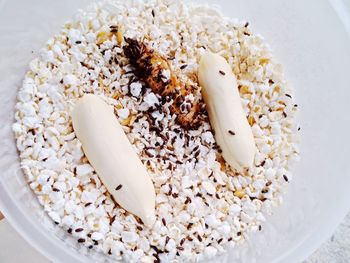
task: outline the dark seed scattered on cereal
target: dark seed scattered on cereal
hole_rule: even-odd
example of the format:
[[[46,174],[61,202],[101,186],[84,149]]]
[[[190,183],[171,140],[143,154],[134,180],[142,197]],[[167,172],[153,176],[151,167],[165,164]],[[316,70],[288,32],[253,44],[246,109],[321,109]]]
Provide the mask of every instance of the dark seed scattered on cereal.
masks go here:
[[[186,239],[184,237],[180,242],[180,246],[182,246],[184,243]]]
[[[264,194],[268,192],[268,188],[267,190],[266,188],[261,191],[263,194]]]
[[[235,132],[231,131],[233,130],[228,130],[228,133],[232,135],[235,135]]]
[[[151,245],[150,244],[151,249],[152,249],[157,253],[161,252],[160,251],[157,246]]]
[[[184,249],[183,247],[179,246],[176,248],[181,251],[185,250]]]
[[[266,186],[270,186],[272,183],[273,182],[269,181],[266,183]]]

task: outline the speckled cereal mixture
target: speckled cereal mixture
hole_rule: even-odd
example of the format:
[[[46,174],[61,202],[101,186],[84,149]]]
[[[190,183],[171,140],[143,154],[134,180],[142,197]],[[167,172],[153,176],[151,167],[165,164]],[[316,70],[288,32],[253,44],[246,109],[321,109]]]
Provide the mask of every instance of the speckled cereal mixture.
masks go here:
[[[60,33],[49,40],[36,58],[30,62],[30,68],[19,91],[16,109],[16,122],[13,126],[23,169],[30,186],[49,215],[57,224],[89,248],[104,252],[114,258],[135,262],[197,261],[204,258],[210,258],[245,240],[248,233],[260,230],[266,214],[270,214],[273,207],[281,203],[281,194],[291,177],[290,167],[298,158],[297,128],[294,118],[297,109],[280,67],[271,56],[270,51],[262,38],[251,33],[248,23],[225,18],[217,10],[207,6],[159,0],[155,1],[107,1],[92,5],[84,11],[80,11],[71,22],[65,24]],[[166,56],[181,78],[197,84],[196,73],[200,56],[206,50],[217,52],[227,59],[237,77],[243,105],[254,134],[257,147],[254,166],[244,174],[237,174],[226,166],[215,143],[209,123],[205,120],[197,130],[185,130],[176,124],[169,110],[169,103],[153,93],[135,76],[122,51],[123,36],[142,39],[158,52]],[[97,94],[112,106],[130,141],[150,173],[156,192],[156,222],[152,228],[146,228],[138,219],[115,204],[84,155],[81,146],[72,129],[70,113],[77,100],[85,93]]]

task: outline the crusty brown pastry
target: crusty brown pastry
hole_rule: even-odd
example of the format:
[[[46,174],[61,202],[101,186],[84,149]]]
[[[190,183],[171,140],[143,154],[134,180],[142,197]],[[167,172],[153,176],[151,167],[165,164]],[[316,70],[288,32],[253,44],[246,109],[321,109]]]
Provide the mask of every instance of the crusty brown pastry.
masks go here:
[[[145,43],[131,38],[125,38],[126,43],[123,48],[125,56],[129,59],[130,63],[135,67],[135,74],[139,77],[144,80],[147,85],[151,88],[153,92],[158,94],[169,101],[172,99],[173,101],[171,108],[171,112],[177,116],[176,121],[183,127],[189,129],[197,128],[200,123],[201,117],[200,112],[202,108],[198,100],[192,101],[186,99],[187,95],[193,94],[198,91],[195,86],[181,82],[173,72],[167,59],[158,53],[153,49],[148,47]]]

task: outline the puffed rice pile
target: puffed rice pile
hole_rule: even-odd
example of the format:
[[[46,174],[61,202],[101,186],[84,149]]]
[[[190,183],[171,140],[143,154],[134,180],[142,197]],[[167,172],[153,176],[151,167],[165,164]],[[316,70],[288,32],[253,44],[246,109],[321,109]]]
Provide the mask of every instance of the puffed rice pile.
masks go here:
[[[47,213],[56,223],[88,248],[103,252],[116,259],[123,259],[129,262],[165,262],[196,261],[212,257],[245,240],[248,233],[263,229],[261,225],[274,206],[282,203],[281,194],[292,177],[290,167],[299,157],[297,129],[294,117],[297,109],[280,67],[271,56],[269,49],[261,37],[252,34],[247,23],[225,18],[215,9],[208,6],[171,1],[158,0],[154,1],[106,1],[91,5],[84,11],[80,11],[71,22],[65,24],[61,32],[47,41],[37,58],[30,62],[30,68],[19,91],[14,129],[23,170],[31,187]],[[208,122],[204,122],[197,130],[185,130],[176,124],[166,102],[148,88],[135,76],[122,51],[123,36],[143,39],[158,52],[166,56],[181,78],[196,82],[196,73],[200,56],[206,50],[217,52],[227,59],[238,79],[240,95],[255,137],[257,148],[254,166],[244,174],[237,174],[224,163]],[[85,93],[97,94],[112,106],[130,141],[149,172],[156,190],[156,222],[152,228],[146,228],[138,219],[115,204],[86,158],[71,125],[70,111],[76,102]],[[115,26],[120,29],[118,35],[109,33]]]

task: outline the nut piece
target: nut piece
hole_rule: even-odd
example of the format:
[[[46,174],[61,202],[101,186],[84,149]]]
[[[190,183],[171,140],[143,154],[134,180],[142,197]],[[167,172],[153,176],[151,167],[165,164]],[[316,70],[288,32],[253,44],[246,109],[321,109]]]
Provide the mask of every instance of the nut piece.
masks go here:
[[[124,39],[122,27],[119,27],[117,33],[117,41],[120,46],[122,44]]]
[[[103,31],[97,34],[97,45],[99,45],[103,43],[109,39],[111,34],[109,33],[111,32],[107,32]]]
[[[243,198],[245,194],[244,190],[238,190],[234,192],[234,194],[236,197]]]

